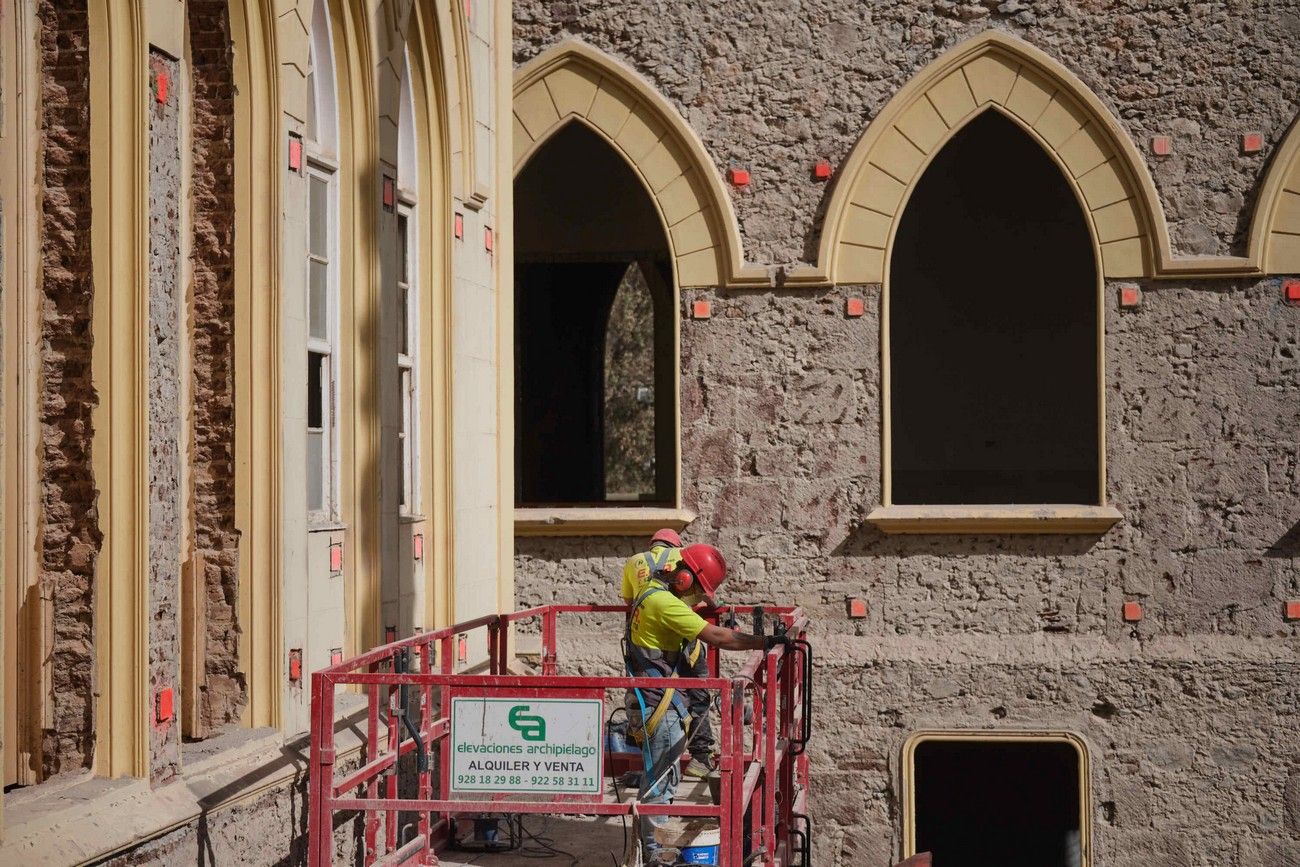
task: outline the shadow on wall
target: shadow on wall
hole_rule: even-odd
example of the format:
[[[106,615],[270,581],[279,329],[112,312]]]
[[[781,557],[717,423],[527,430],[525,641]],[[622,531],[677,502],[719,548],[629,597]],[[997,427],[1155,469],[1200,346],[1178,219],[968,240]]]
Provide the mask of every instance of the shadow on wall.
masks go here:
[[[1300,521],[1297,521],[1292,527],[1267,549],[1266,556],[1273,558],[1288,558],[1300,556]]]
[[[1086,554],[1100,542],[1102,535],[1057,535],[1049,534],[990,536],[962,535],[892,535],[883,533],[873,525],[862,523],[850,529],[845,540],[833,549],[832,556],[849,557],[885,556],[890,557],[928,556],[974,557],[996,555],[1048,557]]]

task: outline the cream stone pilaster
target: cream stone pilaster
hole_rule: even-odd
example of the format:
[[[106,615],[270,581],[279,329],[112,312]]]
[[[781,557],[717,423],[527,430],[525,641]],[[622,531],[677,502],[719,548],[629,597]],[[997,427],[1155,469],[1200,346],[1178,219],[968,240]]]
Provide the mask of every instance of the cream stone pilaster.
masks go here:
[[[95,285],[93,375],[100,401],[94,415],[93,467],[99,488],[99,519],[104,538],[98,565],[95,628],[100,693],[96,709],[96,771],[104,776],[148,775],[150,703],[148,694],[147,625],[147,421],[145,324],[148,320],[148,218],[146,98],[149,92],[145,8],[128,0],[96,0],[90,4],[92,183],[92,243]]]
[[[5,783],[31,784],[38,781],[34,768],[40,767],[39,713],[42,675],[37,606],[28,605],[37,579],[37,479],[35,453],[39,440],[36,349],[39,330],[39,255],[37,189],[38,124],[35,112],[39,83],[38,25],[31,2],[13,2],[0,9],[0,316],[0,373],[3,377],[0,400],[3,422],[0,440],[0,600],[4,614],[0,621],[0,681],[0,759]]]
[[[286,449],[282,406],[296,400],[301,418],[302,392],[283,388],[284,368],[290,357],[280,328],[289,313],[301,323],[302,311],[284,301],[286,276],[281,270],[290,227],[296,227],[300,244],[305,193],[287,170],[287,129],[305,114],[305,104],[294,103],[293,112],[281,112],[282,94],[304,95],[303,73],[295,66],[281,66],[279,48],[282,32],[293,57],[298,57],[307,37],[295,10],[285,10],[267,0],[232,0],[229,7],[235,78],[235,378],[236,525],[241,533],[239,607],[241,665],[248,679],[248,698],[243,721],[251,727],[277,726],[281,723],[282,633],[282,581],[288,568],[300,569],[305,554],[298,540],[305,531],[305,508],[299,486],[290,486],[298,495],[297,510],[289,510],[285,483],[287,459],[302,462],[302,448]],[[297,195],[296,208],[287,206],[289,193]],[[300,352],[290,356],[301,367]],[[295,16],[282,25],[285,13]]]

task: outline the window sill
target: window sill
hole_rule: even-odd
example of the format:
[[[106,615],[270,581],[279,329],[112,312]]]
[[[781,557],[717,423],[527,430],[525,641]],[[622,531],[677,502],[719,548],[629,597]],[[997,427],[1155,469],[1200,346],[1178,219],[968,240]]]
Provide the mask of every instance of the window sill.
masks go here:
[[[515,531],[516,536],[615,536],[648,534],[665,527],[679,531],[696,519],[696,514],[688,509],[660,506],[646,507],[576,507],[518,508],[514,509]]]
[[[1106,532],[1124,516],[1112,506],[1052,505],[894,505],[878,507],[867,516],[868,522],[887,534],[1058,534],[1099,535]]]

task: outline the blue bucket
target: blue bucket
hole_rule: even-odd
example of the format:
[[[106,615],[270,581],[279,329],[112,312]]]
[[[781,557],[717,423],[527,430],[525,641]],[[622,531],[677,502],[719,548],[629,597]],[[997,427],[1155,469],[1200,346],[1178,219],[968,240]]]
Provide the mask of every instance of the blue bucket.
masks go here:
[[[681,849],[680,860],[688,864],[702,864],[715,865],[719,863],[720,833],[718,829],[710,829],[699,834],[690,845]]]

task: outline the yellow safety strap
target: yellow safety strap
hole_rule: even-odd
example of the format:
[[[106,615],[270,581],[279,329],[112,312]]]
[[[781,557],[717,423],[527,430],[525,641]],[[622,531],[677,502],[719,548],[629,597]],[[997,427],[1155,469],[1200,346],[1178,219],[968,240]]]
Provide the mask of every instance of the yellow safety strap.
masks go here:
[[[645,727],[647,734],[653,734],[671,704],[676,688],[666,688],[663,696]],[[698,660],[702,647],[702,642],[696,640],[692,642],[693,646],[687,657],[689,665],[693,667]],[[683,722],[685,730],[689,733],[691,719],[689,715]]]

